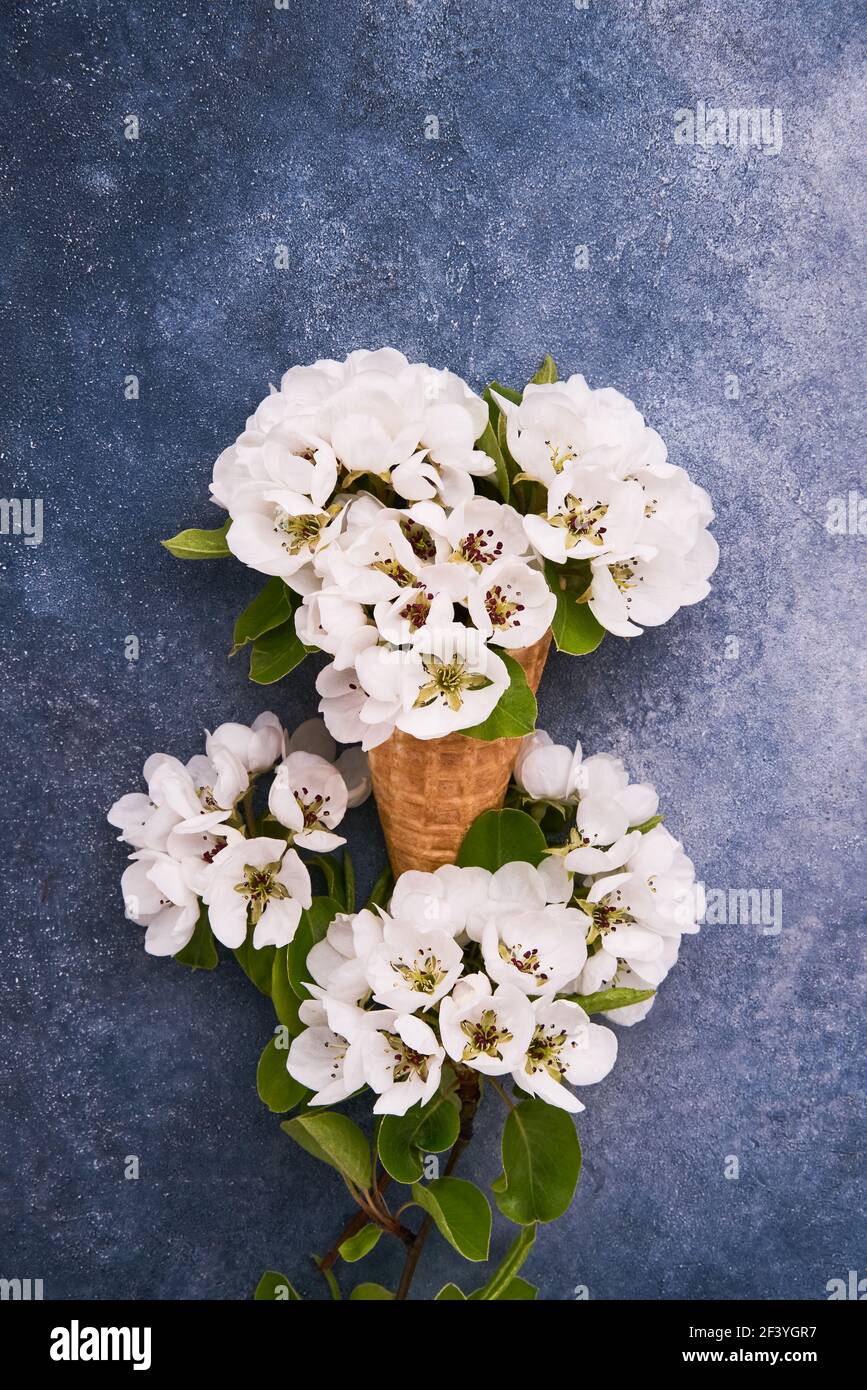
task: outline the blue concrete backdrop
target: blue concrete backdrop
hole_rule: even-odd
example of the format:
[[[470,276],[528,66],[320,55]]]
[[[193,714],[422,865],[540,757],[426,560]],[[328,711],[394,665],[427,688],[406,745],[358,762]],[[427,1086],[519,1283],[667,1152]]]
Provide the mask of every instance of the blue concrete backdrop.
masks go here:
[[[226,657],[232,617],[257,589],[257,576],[235,564],[182,566],[157,544],[184,524],[215,524],[206,500],[211,461],[287,365],[387,342],[482,385],[492,376],[523,384],[543,354],[631,395],[715,501],[722,562],[711,599],[630,644],[610,638],[592,659],[552,658],[541,691],[541,721],[555,736],[623,755],[634,777],[651,777],[708,886],[782,890],[783,930],[714,925],[689,941],[647,1024],[621,1035],[621,1058],[579,1121],[587,1165],[569,1218],[543,1231],[526,1271],[547,1299],[665,1297],[824,1297],[827,1280],[865,1269],[857,1002],[864,983],[859,851],[863,800],[857,570],[865,538],[826,530],[827,502],[864,486],[856,407],[861,376],[856,247],[864,212],[863,67],[854,0],[834,4],[571,0],[290,0],[219,4],[54,2],[7,6],[3,18],[3,194],[2,495],[45,498],[43,545],[3,535],[5,894],[2,955],[2,1276],[44,1278],[46,1296],[245,1298],[266,1266],[284,1269],[310,1297],[323,1294],[307,1252],[326,1248],[347,1213],[340,1186],[291,1145],[255,1096],[255,1062],[271,1027],[270,1009],[230,963],[199,977],[146,957],[118,897],[124,855],[102,817],[154,748],[190,756],[205,725],[275,707],[290,724],[314,712],[313,663],[267,693]],[[675,145],[674,111],[700,102],[781,108],[781,153]],[[424,1296],[468,1269],[440,1240],[431,1240],[417,1288]],[[372,806],[354,814],[351,839],[368,883],[383,862]],[[492,1113],[464,1168],[482,1182],[498,1172]],[[382,1245],[363,1275],[394,1282],[397,1257]],[[124,1181],[124,1157],[139,1155],[141,1179]],[[126,374],[140,376],[140,400],[123,399]],[[289,246],[290,270],[274,269],[275,244]],[[140,117],[139,141],[123,138],[127,114]],[[123,657],[128,634],[142,644],[137,664]],[[725,1179],[726,1155],[738,1156],[740,1179]],[[427,116],[439,117],[439,140],[425,138]]]

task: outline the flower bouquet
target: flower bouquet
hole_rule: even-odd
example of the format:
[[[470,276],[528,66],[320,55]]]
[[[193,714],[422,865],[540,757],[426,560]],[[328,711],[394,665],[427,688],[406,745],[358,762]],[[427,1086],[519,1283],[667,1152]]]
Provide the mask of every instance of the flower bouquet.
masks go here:
[[[661,822],[653,787],[630,782],[620,759],[556,745],[540,731],[521,742],[506,809],[484,812],[470,827],[452,864],[393,877],[387,868],[359,910],[352,861],[337,828],[370,791],[366,754],[356,748],[340,755],[326,726],[312,719],[288,738],[275,714],[262,714],[251,727],[228,722],[207,736],[205,751],[186,762],[157,753],[143,767],[147,791],[122,796],[108,815],[132,853],[121,883],[128,917],[145,926],[145,950],[195,969],[214,969],[223,946],[273,1005],[276,1021],[257,1068],[258,1093],[292,1141],[338,1173],[358,1210],[317,1265],[335,1297],[341,1296],[337,1271],[362,1260],[385,1235],[403,1254],[392,1287],[357,1280],[349,1296],[361,1300],[406,1299],[424,1244],[434,1227],[469,1263],[487,1260],[492,1226],[491,1200],[479,1186],[453,1174],[486,1089],[503,1108],[502,1173],[489,1185],[496,1207],[518,1230],[502,1263],[468,1290],[446,1283],[437,1299],[527,1300],[537,1292],[519,1273],[541,1225],[558,1219],[570,1206],[582,1162],[573,1116],[585,1108],[576,1091],[603,1080],[617,1060],[617,1034],[593,1015],[628,1026],[642,1020],[699,916],[692,863]],[[268,1270],[254,1293],[261,1300],[299,1300],[287,1275]],[[364,1126],[336,1108],[353,1099]]]
[[[561,382],[550,356],[521,393],[493,382],[479,397],[462,379],[385,349],[291,368],[246,422],[246,428],[215,463],[210,493],[229,518],[217,531],[186,530],[164,543],[174,555],[192,560],[232,555],[270,579],[236,623],[232,653],[251,645],[251,679],[273,684],[316,649],[332,658],[316,678],[321,714],[333,737],[369,752],[373,783],[394,873],[453,863],[469,826],[481,812],[501,805],[520,743],[536,726],[536,693],[551,641],[572,655],[593,652],[608,631],[630,639],[704,597],[719,554],[707,527],[714,516],[707,493],[667,459],[665,444],[632,403],[614,389],[593,390],[577,375]]]

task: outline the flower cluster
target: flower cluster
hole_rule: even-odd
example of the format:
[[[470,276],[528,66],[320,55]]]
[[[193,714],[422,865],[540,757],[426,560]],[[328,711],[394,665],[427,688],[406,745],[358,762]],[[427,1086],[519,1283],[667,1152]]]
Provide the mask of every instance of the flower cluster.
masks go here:
[[[620,760],[604,754],[587,759],[539,734],[524,744],[516,791],[540,809],[570,807],[575,819],[564,842],[551,845],[538,866],[518,860],[497,868],[445,866],[431,873],[411,871],[398,878],[388,908],[337,915],[306,959],[310,999],[300,1005],[304,1030],[292,1041],[286,1065],[291,1076],[313,1092],[310,1105],[332,1105],[367,1084],[377,1093],[374,1112],[401,1115],[415,1104],[426,1105],[437,1091],[446,1060],[490,1077],[510,1076],[522,1092],[574,1113],[585,1108],[569,1088],[601,1081],[615,1063],[618,1042],[611,1029],[591,1022],[589,1009],[630,1025],[646,1015],[655,991],[676,960],[682,933],[698,931],[694,868],[680,845],[658,822],[656,793],[649,784],[631,784]]]
[[[286,945],[293,939],[303,910],[311,906],[311,877],[297,850],[328,851],[346,842],[334,833],[349,807],[359,805],[371,792],[365,755],[359,750],[347,750],[337,759],[335,744],[318,719],[305,722],[289,739],[276,715],[264,713],[250,726],[225,722],[206,737],[205,753],[184,764],[166,753],[149,756],[142,772],[148,791],[124,795],[112,806],[107,818],[133,852],[121,883],[127,917],[146,927],[145,948],[152,955],[173,956],[182,952],[192,939],[204,907],[214,936],[228,948],[239,949],[251,928],[253,949]],[[273,772],[265,815],[257,822],[252,805],[258,778]]]
[[[528,385],[519,403],[494,392],[506,420],[507,447],[531,487],[532,499],[523,523],[535,551],[559,567],[578,561],[589,562],[589,582],[583,595],[597,621],[607,630],[628,638],[669,620],[680,606],[696,603],[709,593],[708,579],[718,564],[718,547],[706,528],[714,516],[708,493],[691,481],[683,469],[668,462],[665,444],[627,397],[612,389],[591,390],[582,375],[574,375],[564,382]]]
[[[592,651],[607,631],[630,638],[705,597],[718,557],[710,498],[680,467],[668,462],[666,447],[632,402],[613,389],[592,390],[580,374],[559,382],[551,359],[521,394],[493,384],[482,399],[460,378],[384,348],[291,368],[246,422],[246,428],[215,463],[211,493],[230,516],[224,532],[185,532],[165,544],[183,557],[231,553],[290,592],[282,636],[275,634],[270,604],[266,627],[250,628],[257,615],[244,614],[245,642],[266,633],[270,646],[284,642],[281,675],[316,647],[333,657],[319,681],[323,717],[335,737],[373,749],[397,728],[424,740],[485,723],[521,674],[502,655],[531,646],[553,626],[559,647],[574,653]]]
[[[306,594],[295,615],[297,633],[304,645],[318,647],[333,657],[317,681],[324,721],[336,738],[371,748],[387,739],[396,727],[423,740],[481,724],[491,715],[511,680],[500,649],[525,648],[545,636],[557,603],[533,554],[519,515],[511,506],[478,497],[450,511],[432,501],[417,503],[404,510],[386,507],[370,496],[360,495],[347,503],[340,536],[312,562],[321,587]]]

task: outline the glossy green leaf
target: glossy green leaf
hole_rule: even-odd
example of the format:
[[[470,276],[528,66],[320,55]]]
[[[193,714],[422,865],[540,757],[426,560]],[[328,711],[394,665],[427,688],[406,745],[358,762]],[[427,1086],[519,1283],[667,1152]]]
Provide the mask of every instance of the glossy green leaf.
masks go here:
[[[288,1029],[290,1036],[295,1037],[301,1032],[303,1027],[298,1012],[300,1002],[289,980],[287,959],[288,946],[275,949],[272,966],[271,987],[271,999],[278,1021]]]
[[[550,354],[547,354],[535,375],[531,378],[531,384],[539,385],[546,384],[550,384],[558,381],[558,370],[554,361]]]
[[[311,997],[304,983],[310,977],[307,968],[307,957],[314,944],[322,940],[331,921],[341,910],[340,904],[329,897],[314,897],[310,909],[304,910],[293,940],[287,948],[287,972],[291,986],[297,997],[302,1000]]]
[[[283,1122],[281,1127],[302,1149],[339,1172],[357,1187],[368,1189],[371,1185],[372,1160],[369,1144],[362,1130],[345,1115],[331,1112],[310,1112]]]
[[[420,1180],[424,1170],[424,1156],[429,1153],[438,1153],[451,1149],[458,1137],[460,1121],[459,1108],[454,1095],[439,1092],[423,1110],[415,1106],[403,1116],[384,1116],[380,1127],[378,1139],[378,1153],[384,1168],[397,1181],[410,1185]]]
[[[533,818],[520,810],[486,811],[473,822],[461,845],[456,862],[461,867],[477,866],[495,871],[506,864],[518,860],[537,866],[542,862],[547,850],[547,844],[539,826]]]
[[[292,595],[281,578],[273,576],[235,622],[233,646],[229,655],[233,656],[250,642],[287,622],[293,615]]]
[[[196,926],[192,937],[185,947],[173,957],[175,961],[194,970],[200,969],[213,970],[218,964],[218,954],[209,921],[207,906],[202,904]]]
[[[586,1013],[590,1015],[640,1003],[653,996],[655,992],[653,989],[643,990],[621,987],[600,991],[583,996],[577,994],[566,996],[569,1000],[579,1005]]]
[[[491,714],[484,722],[462,731],[465,736],[488,741],[504,738],[521,737],[533,732],[536,726],[537,708],[536,698],[529,686],[524,670],[518,662],[505,651],[499,650],[495,653],[505,662],[510,678],[510,682]]]
[[[266,1271],[262,1276],[253,1295],[255,1301],[302,1301],[299,1295],[285,1275],[275,1271]]]
[[[294,618],[265,633],[254,641],[250,663],[250,680],[260,684],[271,684],[281,679],[299,664],[307,654],[307,649],[298,638]]]
[[[508,1113],[502,1141],[503,1174],[492,1186],[500,1210],[507,1218],[520,1225],[554,1221],[567,1210],[573,1198],[581,1167],[581,1151],[573,1119],[567,1112],[537,1100],[525,1100]]]
[[[385,907],[390,899],[394,885],[394,876],[390,866],[386,866],[374,884],[366,904],[367,909],[377,906]]]
[[[491,382],[486,392],[493,392],[517,405],[521,404],[523,396],[522,392],[518,391],[513,388],[507,387],[496,381]]]
[[[495,465],[495,471],[496,487],[505,502],[509,501],[510,488],[508,471],[497,437],[490,422],[476,444],[476,448],[484,452],[491,458]]]
[[[347,1262],[354,1263],[365,1257],[377,1244],[383,1232],[382,1227],[369,1222],[355,1235],[344,1241],[339,1248],[340,1256]]]
[[[381,1285],[373,1283],[364,1283],[355,1287],[350,1295],[350,1301],[362,1300],[369,1301],[389,1301],[394,1299],[395,1295]]]
[[[261,1054],[257,1069],[257,1089],[260,1098],[273,1113],[286,1113],[304,1100],[308,1093],[305,1087],[288,1074],[286,1067],[288,1052],[282,1028],[279,1035],[271,1038]]]
[[[539,1289],[519,1276],[511,1280],[507,1287],[498,1297],[498,1301],[532,1301],[537,1299]],[[472,1300],[481,1299],[481,1293],[470,1294]]]
[[[247,937],[242,945],[234,951],[235,958],[247,976],[262,993],[270,997],[275,947],[268,946],[257,949],[252,945],[254,928],[248,925]]]
[[[587,654],[598,648],[605,635],[605,630],[594,616],[586,602],[578,602],[580,596],[572,590],[563,587],[563,576],[559,568],[553,562],[545,561],[545,572],[548,583],[557,600],[557,606],[552,625],[552,631],[557,649],[570,654],[579,655]]]
[[[491,1208],[485,1195],[472,1182],[452,1177],[443,1177],[426,1184],[416,1183],[412,1185],[413,1198],[432,1218],[441,1234],[464,1258],[476,1262],[484,1261],[488,1256],[492,1222]]]
[[[341,910],[345,910],[345,888],[340,866],[331,855],[314,855],[309,861],[319,869],[325,882],[327,895],[341,905]]]
[[[531,1225],[522,1230],[510,1247],[502,1261],[486,1284],[471,1296],[475,1299],[486,1301],[502,1300],[507,1297],[507,1292],[532,1249],[536,1236],[536,1226]]]
[[[448,1283],[442,1287],[435,1297],[434,1301],[467,1301],[466,1296],[456,1284]]]
[[[228,519],[223,526],[214,530],[198,529],[194,528],[185,530],[161,543],[172,555],[179,559],[190,560],[215,559],[228,557],[231,553],[225,538],[230,524]]]
[[[643,834],[648,832],[663,822],[664,818],[663,814],[657,814],[638,825],[629,827],[630,831],[638,831]]]

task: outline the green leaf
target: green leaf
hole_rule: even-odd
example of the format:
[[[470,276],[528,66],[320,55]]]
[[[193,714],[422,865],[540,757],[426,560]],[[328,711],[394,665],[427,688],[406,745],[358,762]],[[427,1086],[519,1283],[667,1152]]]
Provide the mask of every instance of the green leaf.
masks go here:
[[[643,990],[621,987],[596,992],[585,996],[577,995],[564,996],[581,1007],[588,1015],[641,1003],[655,994],[653,989]]]
[[[219,528],[214,530],[198,529],[187,529],[160,543],[173,555],[178,559],[191,560],[225,558],[232,553],[227,545],[226,534],[232,521],[228,520]]]
[[[575,655],[587,654],[598,648],[605,635],[605,630],[591,612],[588,604],[580,602],[574,592],[564,588],[561,582],[563,578],[561,570],[552,561],[545,561],[545,574],[550,588],[557,600],[557,606],[552,625],[552,631],[557,649]]]
[[[495,465],[496,485],[504,501],[508,502],[510,493],[509,476],[505,460],[496,435],[492,426],[489,421],[484,432],[476,442],[476,448],[484,452],[491,458]]]
[[[547,354],[535,375],[531,378],[531,384],[550,384],[558,381],[558,370],[554,361],[550,354]]]
[[[354,1288],[350,1295],[350,1301],[361,1300],[371,1301],[376,1300],[393,1300],[395,1296],[381,1285],[373,1283],[362,1283]]]
[[[425,1154],[443,1152],[451,1148],[457,1139],[460,1125],[459,1108],[453,1095],[439,1092],[425,1108],[414,1107],[403,1116],[385,1115],[379,1130],[378,1149],[380,1160],[391,1177],[408,1186],[418,1181],[423,1175]]]
[[[377,1244],[383,1232],[381,1227],[372,1223],[368,1223],[355,1235],[344,1241],[339,1248],[340,1255],[347,1262],[353,1263],[358,1261],[368,1254]]]
[[[307,650],[296,634],[294,617],[256,639],[253,644],[250,665],[250,680],[260,684],[271,684],[281,679],[299,664],[307,654]]]
[[[193,935],[185,947],[174,956],[174,960],[194,970],[200,969],[213,970],[218,964],[218,955],[210,926],[207,907],[202,903],[200,912]]]
[[[345,886],[344,897],[345,911],[353,914],[355,910],[356,892],[354,866],[348,847],[343,853],[343,874]]]
[[[519,663],[505,651],[499,650],[495,653],[503,660],[509,674],[510,682],[491,714],[483,723],[463,730],[465,736],[488,741],[504,738],[521,737],[533,732],[536,726],[537,708],[536,698],[528,684],[525,672]]]
[[[417,1182],[412,1185],[413,1198],[432,1218],[443,1236],[464,1258],[476,1262],[484,1261],[488,1256],[492,1221],[491,1210],[487,1198],[471,1181],[444,1176],[425,1185]]]
[[[345,891],[343,879],[338,865],[333,858],[325,855],[314,855],[310,862],[316,865],[321,872],[325,881],[327,895],[341,905],[341,910],[345,910]]]
[[[478,866],[494,871],[506,864],[518,860],[537,866],[541,863],[547,851],[547,844],[539,826],[533,818],[520,810],[486,811],[473,822],[462,843],[456,861],[460,867]]]
[[[394,876],[390,866],[386,866],[376,881],[366,904],[367,909],[377,906],[385,907],[391,896],[394,885]]]
[[[305,1098],[308,1093],[305,1087],[288,1074],[286,1067],[288,1051],[287,1046],[280,1046],[281,1038],[276,1036],[271,1038],[262,1053],[257,1068],[257,1089],[260,1098],[273,1113],[285,1113],[291,1110]]]
[[[247,937],[242,945],[234,951],[235,958],[247,976],[260,992],[270,997],[275,949],[272,945],[256,949],[252,945],[254,926],[248,925]]]
[[[452,1283],[445,1284],[436,1296],[434,1301],[466,1301],[466,1295],[462,1292],[458,1286]]]
[[[264,587],[237,619],[235,624],[233,646],[229,656],[234,655],[250,642],[275,628],[285,624],[293,615],[293,605],[291,592],[280,577],[273,577]]]
[[[532,1301],[536,1299],[538,1294],[538,1288],[519,1276],[511,1280],[507,1287],[498,1297],[498,1301]],[[481,1291],[469,1295],[471,1300],[482,1299]]]
[[[253,1295],[255,1301],[302,1301],[299,1295],[285,1275],[275,1271],[266,1271],[262,1276]]]
[[[302,1149],[339,1172],[357,1187],[365,1189],[371,1187],[372,1161],[370,1147],[362,1129],[345,1115],[331,1112],[317,1112],[304,1114],[282,1123],[281,1127]]]
[[[471,1296],[484,1301],[500,1300],[507,1297],[507,1291],[532,1249],[536,1236],[536,1227],[532,1224],[521,1231],[492,1276],[484,1286]]]
[[[581,1150],[572,1117],[566,1112],[537,1100],[525,1100],[508,1113],[502,1139],[503,1175],[492,1185],[500,1211],[510,1220],[521,1225],[554,1221],[567,1210],[573,1198],[581,1167]]]
[[[495,392],[516,405],[520,405],[523,397],[522,392],[516,390],[505,386],[495,380],[491,382],[486,392]]]
[[[288,1029],[290,1036],[295,1037],[302,1031],[303,1027],[299,1017],[299,1000],[293,989],[289,979],[287,959],[288,947],[280,947],[275,950],[272,966],[271,987],[271,999],[279,1023]]]
[[[629,827],[629,831],[638,831],[643,834],[648,832],[663,822],[664,818],[663,814],[657,814],[638,825]]]
[[[290,984],[297,997],[302,1000],[311,997],[303,983],[309,976],[307,969],[307,957],[314,944],[323,939],[330,923],[341,910],[340,904],[329,897],[314,897],[310,909],[303,911],[294,938],[287,948],[287,971]]]

